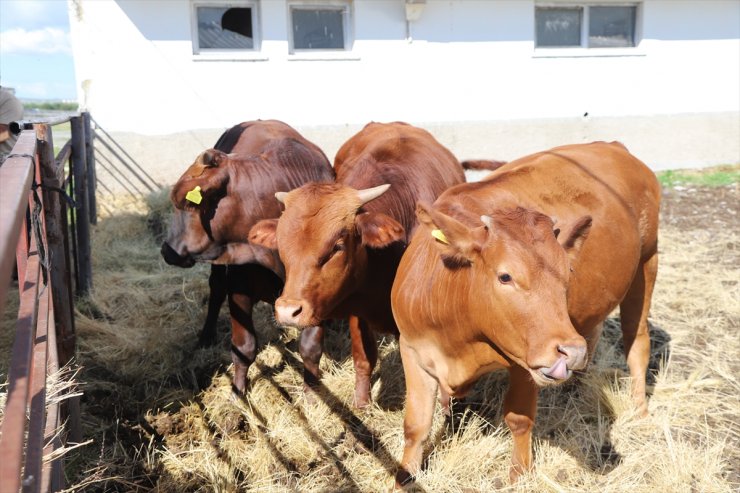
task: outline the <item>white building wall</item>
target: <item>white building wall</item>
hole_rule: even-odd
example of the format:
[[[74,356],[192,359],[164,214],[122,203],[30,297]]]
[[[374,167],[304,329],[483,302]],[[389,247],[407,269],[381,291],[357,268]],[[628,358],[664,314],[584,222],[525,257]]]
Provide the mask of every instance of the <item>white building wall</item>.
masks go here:
[[[191,2],[184,0],[69,0],[76,68],[81,101],[105,129],[143,134],[189,133],[200,150],[213,144],[194,129],[222,129],[241,121],[258,118],[279,118],[322,139],[330,159],[340,143],[367,121],[402,120],[437,129],[438,137],[462,157],[512,158],[535,149],[531,144],[553,145],[596,138],[621,139],[631,148],[644,148],[657,167],[701,165],[740,161],[740,4],[737,0],[644,0],[639,10],[640,42],[634,49],[541,51],[534,48],[534,2],[529,0],[428,0],[420,19],[406,25],[403,0],[353,0],[353,50],[323,61],[307,55],[290,55],[287,42],[288,10],[284,0],[261,0],[259,7],[262,41],[260,52],[248,60],[209,60],[193,55],[191,40]],[[675,132],[685,132],[685,148],[664,149],[646,139],[675,140]],[[720,148],[702,149],[702,133],[720,130]],[[471,143],[461,130],[483,135]],[[505,129],[512,126],[521,130],[514,136]],[[504,142],[489,142],[505,134]]]

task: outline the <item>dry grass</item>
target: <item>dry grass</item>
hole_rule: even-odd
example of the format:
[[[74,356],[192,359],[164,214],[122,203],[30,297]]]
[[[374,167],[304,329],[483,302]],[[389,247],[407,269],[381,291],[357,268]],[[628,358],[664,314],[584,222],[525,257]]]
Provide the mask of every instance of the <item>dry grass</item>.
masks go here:
[[[248,374],[252,384],[246,400],[235,400],[231,394],[227,309],[223,309],[219,325],[221,344],[215,349],[196,349],[196,337],[204,317],[208,270],[204,265],[186,271],[165,265],[158,255],[160,224],[166,217],[165,194],[102,220],[94,230],[94,294],[77,308],[78,356],[85,436],[95,443],[71,452],[67,465],[72,491],[241,491],[270,492],[383,491],[389,488],[403,445],[402,429],[404,385],[396,341],[384,340],[373,389],[374,405],[360,412],[351,407],[354,377],[346,327],[336,323],[327,333],[327,351],[322,361],[323,387],[311,403],[303,396],[300,358],[297,353],[296,333],[275,328],[268,305],[258,305],[259,358]],[[506,373],[494,373],[481,380],[466,401],[453,403],[454,418],[447,422],[437,412],[426,469],[419,479],[419,490],[433,492],[522,491],[593,491],[616,492],[692,491],[725,492],[740,488],[740,331],[739,232],[737,226],[715,230],[665,227],[660,234],[661,265],[651,315],[653,345],[648,419],[637,419],[633,413],[617,318],[609,318],[592,368],[575,382],[542,392],[534,438],[536,469],[513,487],[507,483],[511,438],[500,416],[500,404],[507,385]]]

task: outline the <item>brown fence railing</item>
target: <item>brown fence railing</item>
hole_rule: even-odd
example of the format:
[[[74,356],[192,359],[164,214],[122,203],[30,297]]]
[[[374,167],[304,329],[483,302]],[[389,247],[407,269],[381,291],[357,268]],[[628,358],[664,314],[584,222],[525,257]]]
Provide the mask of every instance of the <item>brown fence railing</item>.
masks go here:
[[[63,488],[62,458],[53,452],[63,446],[65,440],[80,443],[81,437],[78,397],[66,398],[63,410],[57,398],[47,403],[47,379],[73,358],[75,349],[73,279],[75,292],[86,294],[92,287],[89,224],[95,221],[94,182],[94,157],[89,114],[84,113],[60,120],[45,122],[13,122],[10,130],[20,134],[11,153],[0,168],[0,313],[4,308],[10,288],[14,263],[17,267],[19,307],[8,374],[7,397],[0,430],[0,475],[3,491],[18,492],[56,491]],[[55,158],[51,126],[67,121],[71,124],[72,137]],[[64,422],[64,433],[57,433]]]

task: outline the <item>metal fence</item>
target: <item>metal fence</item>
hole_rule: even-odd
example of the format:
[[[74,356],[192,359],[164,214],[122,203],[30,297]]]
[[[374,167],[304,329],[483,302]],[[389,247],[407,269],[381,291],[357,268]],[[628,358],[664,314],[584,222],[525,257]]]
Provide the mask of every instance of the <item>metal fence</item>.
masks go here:
[[[84,296],[92,287],[92,271],[90,259],[90,224],[96,222],[94,137],[89,113],[82,114],[46,122],[13,122],[10,130],[20,135],[11,153],[0,168],[0,305],[0,311],[4,310],[13,270],[16,264],[20,303],[8,375],[8,393],[0,433],[0,475],[3,491],[56,491],[63,488],[62,458],[52,453],[67,441],[80,443],[81,437],[78,397],[70,397],[62,407],[57,399],[47,403],[47,379],[73,358],[75,349],[74,304],[73,291]],[[54,157],[52,126],[70,121],[72,137]],[[56,433],[65,422],[64,434]]]

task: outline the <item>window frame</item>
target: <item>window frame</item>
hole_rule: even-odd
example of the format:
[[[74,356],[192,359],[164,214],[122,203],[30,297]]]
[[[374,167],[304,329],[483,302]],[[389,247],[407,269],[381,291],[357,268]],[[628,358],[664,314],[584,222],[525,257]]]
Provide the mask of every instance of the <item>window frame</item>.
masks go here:
[[[194,60],[267,60],[265,56],[261,54],[261,46],[262,42],[261,29],[260,0],[191,0],[190,5],[192,53]],[[203,7],[222,8],[251,8],[252,20],[252,29],[253,47],[236,49],[220,48],[200,48],[199,43],[198,9]]]
[[[597,56],[644,56],[640,46],[642,38],[642,1],[610,1],[598,0],[576,1],[570,0],[566,1],[548,0],[550,1],[535,2],[534,9],[533,23],[534,27],[534,57],[574,57]],[[635,7],[633,46],[617,47],[589,47],[589,37],[591,7]],[[571,46],[537,46],[537,9],[549,9],[547,8],[581,9],[580,44]]]
[[[289,0],[287,3],[287,15],[288,47],[290,59],[343,59],[348,57],[352,52],[354,44],[354,36],[353,21],[354,17],[352,7],[354,6],[350,0]],[[293,15],[293,10],[322,10],[333,10],[340,11],[342,15],[342,23],[344,42],[344,48],[326,49],[296,49],[294,40]]]

